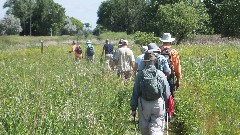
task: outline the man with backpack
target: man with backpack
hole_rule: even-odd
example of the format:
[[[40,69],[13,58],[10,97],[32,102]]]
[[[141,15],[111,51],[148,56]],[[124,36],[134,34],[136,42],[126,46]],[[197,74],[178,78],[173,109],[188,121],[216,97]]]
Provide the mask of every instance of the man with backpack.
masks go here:
[[[113,70],[114,69],[113,58],[113,50],[114,48],[112,44],[110,44],[108,38],[105,42],[104,46],[103,47],[102,56],[105,55],[106,67],[107,65],[108,70]]]
[[[138,110],[139,124],[141,132],[143,135],[154,134],[159,135],[163,135],[164,126],[165,120],[165,111],[167,107],[168,109],[168,98],[170,94],[170,91],[168,82],[166,77],[164,73],[156,68],[155,63],[157,59],[154,53],[152,52],[146,52],[144,56],[144,58],[145,68],[137,73],[137,74],[134,85],[131,99],[130,104],[132,112],[131,115],[136,118],[136,111],[138,107]]]
[[[69,51],[69,53],[74,52],[75,57],[75,61],[78,62],[79,62],[79,61],[82,56],[82,49],[80,45],[76,45],[78,44],[74,42],[76,41],[73,41],[72,46],[72,51]]]
[[[86,45],[85,57],[92,63],[94,62],[94,55],[95,51],[94,53],[94,48],[90,40],[87,40]]]
[[[169,76],[171,72],[169,65],[166,58],[165,57],[161,55],[160,49],[157,45],[156,43],[151,43],[146,47],[148,47],[148,51],[150,51],[154,53],[156,58],[157,58],[157,60],[155,64],[156,68],[160,70],[165,73],[166,76]],[[138,66],[136,66],[136,70],[139,71],[143,70],[145,66],[144,61],[143,63],[143,59],[139,59],[138,60]],[[144,57],[144,53],[142,56],[142,58]]]
[[[171,48],[171,44],[175,39],[176,38],[172,38],[170,33],[164,33],[161,39],[160,37],[160,41],[161,40],[163,44],[164,45],[160,46],[161,51],[161,55],[165,56],[169,64],[171,69],[171,73],[168,77],[168,81],[170,86],[170,90],[173,97],[174,97],[175,85],[177,90],[178,89],[180,85],[181,75],[181,68],[180,61],[178,53],[175,49]],[[176,82],[175,84],[174,77],[175,75],[176,77]]]
[[[118,51],[118,56],[116,62],[118,66],[118,69],[120,74],[122,85],[126,80],[130,79],[131,80],[133,68],[134,68],[135,60],[133,52],[129,47],[128,49],[128,42],[127,40],[123,40],[122,45],[121,49],[120,47]]]

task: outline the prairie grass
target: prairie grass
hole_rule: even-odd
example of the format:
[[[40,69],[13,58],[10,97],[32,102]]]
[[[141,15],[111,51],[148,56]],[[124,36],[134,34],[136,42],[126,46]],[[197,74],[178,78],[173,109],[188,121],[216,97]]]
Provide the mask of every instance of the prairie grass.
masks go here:
[[[132,93],[133,81],[129,82],[124,85],[120,84],[115,72],[109,72],[104,69],[104,63],[100,62],[103,40],[96,40],[95,44],[96,54],[96,60],[94,64],[89,64],[87,60],[83,59],[78,63],[75,63],[73,54],[67,52],[72,48],[68,43],[61,43],[61,46],[44,46],[44,54],[41,54],[39,46],[34,45],[23,49],[12,50],[2,49],[0,56],[0,134],[83,134],[87,135],[98,134],[100,135],[111,134],[121,135],[126,134],[135,134],[134,124],[130,115],[129,101]],[[173,131],[177,134],[200,134],[204,135],[219,134],[227,134],[236,135],[240,133],[239,98],[240,100],[239,71],[240,63],[239,59],[240,45],[206,45],[204,46],[172,46],[178,50],[180,55],[182,68],[182,84],[180,89],[176,92],[175,103],[176,101],[175,109],[176,117],[172,124]],[[43,38],[39,37],[29,40],[24,37],[13,37],[15,43],[11,44],[17,47],[20,43],[28,42],[33,44]],[[135,58],[140,52],[139,47],[133,44],[130,47],[134,50]],[[69,43],[73,39],[68,39]]]

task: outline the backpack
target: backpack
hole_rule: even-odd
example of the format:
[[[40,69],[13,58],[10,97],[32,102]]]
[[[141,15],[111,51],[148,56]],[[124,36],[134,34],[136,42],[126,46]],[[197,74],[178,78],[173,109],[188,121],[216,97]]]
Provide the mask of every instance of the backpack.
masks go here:
[[[81,54],[82,54],[82,48],[79,46],[77,46],[75,50],[76,53]]]
[[[157,74],[158,70],[156,68],[152,69],[150,68],[146,68],[141,71],[142,77],[141,77],[142,79],[140,85],[141,97],[147,101],[151,101],[156,100],[161,97],[162,97],[163,91],[163,87],[160,80],[162,78]]]
[[[170,53],[172,50],[172,48],[165,48],[161,47],[160,46],[161,52],[160,54],[164,56],[167,60],[168,63],[171,70],[171,75],[174,75],[174,71],[173,71],[171,57]]]
[[[92,45],[90,44],[88,44],[87,47],[87,55],[89,56],[93,56],[94,54],[94,50]]]
[[[171,72],[170,76],[167,77],[167,78],[170,88],[173,98],[174,97],[173,92],[175,88],[174,87],[174,75],[175,77],[174,71],[172,67],[172,64],[170,52],[172,51],[172,48],[166,48],[160,47],[161,51],[161,55],[162,55],[166,58],[168,63],[171,70]]]

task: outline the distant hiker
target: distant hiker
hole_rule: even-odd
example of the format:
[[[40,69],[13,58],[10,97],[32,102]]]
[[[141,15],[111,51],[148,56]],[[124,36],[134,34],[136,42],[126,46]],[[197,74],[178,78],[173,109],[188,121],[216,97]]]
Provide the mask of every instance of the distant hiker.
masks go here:
[[[148,48],[147,46],[142,46],[141,48],[141,52],[142,54],[138,56],[137,57],[135,62],[135,66],[134,71],[135,71],[134,75],[136,75],[136,72],[141,69],[139,69],[139,66],[141,62],[143,63],[143,60],[145,52],[149,49]],[[143,64],[143,65],[144,65],[145,64]]]
[[[156,58],[157,58],[157,60],[155,64],[156,68],[164,72],[165,74],[165,75],[169,76],[171,72],[171,70],[168,63],[166,58],[164,56],[160,55],[160,49],[157,45],[156,43],[152,43],[148,44],[148,50],[149,52],[153,52],[154,53]],[[143,59],[139,58],[138,61],[137,71],[139,71],[143,70],[145,66],[143,60]],[[142,57],[140,54],[140,58],[141,57],[143,58],[144,54],[142,54]]]
[[[164,33],[161,39],[160,37],[160,39],[163,43],[164,44],[160,47],[161,51],[161,55],[165,56],[167,60],[170,65],[171,70],[171,75],[168,76],[168,81],[170,86],[170,90],[173,97],[174,97],[175,85],[177,90],[178,89],[180,85],[181,77],[181,68],[179,56],[178,52],[175,49],[171,48],[171,41],[172,43],[175,39],[176,38],[171,38],[171,34],[169,33]],[[176,81],[175,83],[174,76],[176,76]]]
[[[80,45],[76,45],[78,44],[74,42],[76,41],[73,41],[72,46],[72,50],[68,52],[74,52],[75,57],[75,61],[78,62],[79,62],[79,61],[82,56],[82,49]]]
[[[94,47],[89,39],[88,41],[87,39],[86,46],[85,56],[92,64],[94,61],[94,55],[95,51],[94,53]]]
[[[131,115],[136,118],[136,111],[138,107],[138,111],[139,125],[141,132],[142,135],[163,135],[164,126],[165,120],[165,111],[168,106],[168,98],[170,94],[169,85],[167,81],[167,79],[164,73],[155,67],[155,63],[157,60],[154,53],[152,52],[146,52],[144,56],[144,60],[143,60],[145,64],[146,65],[144,69],[138,72],[135,81],[134,85],[131,99],[130,104],[132,112]]]
[[[118,63],[118,56],[119,48],[123,47],[122,46],[122,39],[118,42],[121,43],[117,45],[119,46],[114,50],[113,57],[114,67],[117,67],[116,70],[117,68],[117,74],[119,78],[120,76],[120,72],[118,68],[117,65],[118,67],[117,61]]]
[[[105,42],[104,46],[103,47],[102,56],[105,55],[106,67],[107,65],[108,70],[113,70],[114,69],[113,58],[113,53],[114,49],[113,51],[114,48],[112,44],[111,45],[108,38]]]
[[[118,57],[116,61],[120,74],[122,84],[123,83],[128,79],[132,80],[131,79],[131,75],[134,67],[135,61],[134,55],[132,50],[129,48],[128,47],[128,42],[127,40],[123,40],[122,45],[122,46],[123,47],[119,48],[118,53]]]

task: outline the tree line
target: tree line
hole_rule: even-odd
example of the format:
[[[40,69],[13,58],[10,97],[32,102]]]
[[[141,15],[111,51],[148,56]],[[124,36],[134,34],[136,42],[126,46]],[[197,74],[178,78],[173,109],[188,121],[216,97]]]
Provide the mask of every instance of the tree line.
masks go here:
[[[6,1],[3,6],[3,8],[8,8],[8,9],[5,16],[2,21],[1,19],[0,22],[0,34],[12,35],[16,34],[25,35],[42,36],[53,35],[64,35],[75,34],[80,31],[82,31],[84,27],[90,27],[89,23],[83,23],[79,20],[73,17],[70,17],[66,16],[65,12],[65,8],[63,8],[61,4],[56,3],[52,0],[6,0]]]
[[[240,1],[232,0],[107,0],[102,2],[98,9],[97,16],[98,16],[97,27],[93,30],[93,34],[98,35],[106,31],[119,32],[126,32],[129,34],[133,34],[140,31],[141,32],[151,33],[156,36],[160,36],[165,32],[170,32],[176,38],[178,43],[185,39],[190,38],[198,34],[219,34],[223,37],[240,37]],[[3,8],[8,8],[6,15],[0,22],[0,35],[3,34],[9,35],[14,34],[39,36],[56,35],[73,35],[79,33],[86,35],[86,31],[84,32],[84,27],[87,31],[92,26],[88,23],[83,23],[79,20],[75,18],[66,16],[65,13],[65,8],[51,0],[7,0],[4,4]]]
[[[153,33],[157,36],[161,35],[165,32],[170,32],[176,37],[178,42],[180,42],[184,39],[192,37],[197,34],[220,34],[224,37],[240,37],[240,1],[232,0],[109,0],[102,2],[97,13],[98,15],[97,26],[95,32],[98,34],[105,31],[115,31],[113,32],[126,31],[129,35],[138,31],[144,32]]]

